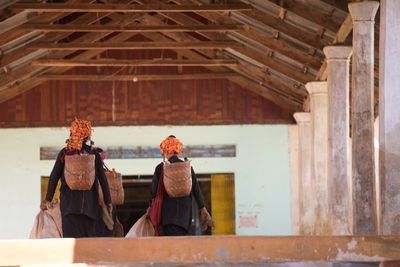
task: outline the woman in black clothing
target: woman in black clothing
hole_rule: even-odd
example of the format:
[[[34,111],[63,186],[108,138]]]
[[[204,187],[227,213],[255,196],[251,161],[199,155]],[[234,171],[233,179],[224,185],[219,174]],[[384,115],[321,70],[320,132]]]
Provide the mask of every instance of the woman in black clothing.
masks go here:
[[[67,146],[60,151],[58,155],[50,177],[45,200],[41,204],[41,209],[46,210],[53,198],[58,181],[61,177],[60,201],[60,205],[62,220],[63,237],[71,237],[75,238],[84,237],[96,237],[95,223],[99,213],[99,200],[98,191],[99,181],[103,191],[104,201],[107,204],[108,210],[111,214],[112,210],[111,199],[107,180],[103,168],[103,163],[100,156],[91,146],[85,143],[90,139],[92,129],[89,121],[76,119],[71,123],[70,137],[67,141]],[[90,190],[71,190],[67,184],[64,176],[65,158],[66,155],[74,155],[77,154],[91,154],[95,155],[95,180]]]
[[[164,189],[162,209],[161,212],[161,222],[163,235],[168,236],[182,236],[187,235],[191,224],[192,216],[192,196],[194,196],[199,209],[201,212],[201,218],[212,219],[205,207],[203,196],[196,178],[195,172],[192,167],[191,171],[192,175],[192,190],[189,196],[183,197],[170,197]],[[171,135],[160,144],[161,153],[162,151],[164,157],[172,164],[179,162],[184,162],[177,156],[182,154],[183,145],[175,136]],[[161,162],[156,168],[153,177],[152,181],[151,196],[153,200],[156,196],[157,190],[163,166]]]

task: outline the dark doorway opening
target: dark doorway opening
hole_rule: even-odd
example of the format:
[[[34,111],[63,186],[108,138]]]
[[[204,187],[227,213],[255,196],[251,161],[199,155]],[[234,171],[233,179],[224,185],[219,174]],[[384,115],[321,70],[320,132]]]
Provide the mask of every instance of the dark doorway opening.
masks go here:
[[[123,185],[125,193],[125,201],[123,205],[117,206],[118,217],[124,229],[125,235],[133,225],[146,211],[149,205],[150,198],[151,184],[152,176],[130,175],[132,176],[123,176]],[[211,207],[211,174],[197,174],[197,178],[204,197],[207,209],[208,209],[212,215]],[[211,235],[211,229],[201,234],[199,211],[194,199],[193,198],[192,211],[193,217],[190,232],[191,235]]]

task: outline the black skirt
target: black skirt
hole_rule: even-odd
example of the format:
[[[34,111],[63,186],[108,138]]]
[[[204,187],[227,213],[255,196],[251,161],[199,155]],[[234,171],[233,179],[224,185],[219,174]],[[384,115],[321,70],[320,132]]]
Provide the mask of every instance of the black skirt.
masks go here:
[[[62,216],[62,221],[63,237],[66,238],[76,238],[91,237],[95,237],[96,235],[95,224],[95,220],[85,215],[81,214],[70,214]]]

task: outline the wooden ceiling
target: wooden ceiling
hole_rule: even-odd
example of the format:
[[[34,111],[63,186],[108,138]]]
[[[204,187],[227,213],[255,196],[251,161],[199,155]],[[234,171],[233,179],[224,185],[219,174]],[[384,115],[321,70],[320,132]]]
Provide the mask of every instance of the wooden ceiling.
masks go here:
[[[0,3],[0,103],[16,96],[48,80],[86,80],[90,81],[131,80],[138,80],[189,79],[226,79],[262,96],[291,111],[301,111],[307,95],[304,85],[309,81],[326,79],[323,47],[330,44],[351,42],[352,23],[347,10],[348,0],[230,0],[113,0],[17,1],[5,0]],[[161,75],[156,73],[143,75],[101,75],[102,67],[129,68],[140,68],[146,66],[176,66],[177,74]],[[104,50],[161,50],[161,57],[139,60],[105,57]],[[73,75],[64,73],[75,67],[99,68],[100,73],[96,75]],[[181,70],[187,66],[200,66],[207,70],[200,73],[187,73]],[[162,50],[175,50],[177,58],[163,58]],[[141,35],[145,41],[132,41],[136,35]]]

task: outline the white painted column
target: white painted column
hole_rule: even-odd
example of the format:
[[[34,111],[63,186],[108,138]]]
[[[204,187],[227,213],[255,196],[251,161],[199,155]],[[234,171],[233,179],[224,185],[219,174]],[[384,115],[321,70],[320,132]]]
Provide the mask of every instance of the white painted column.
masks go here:
[[[349,3],[349,9],[353,22],[353,46],[352,69],[352,112],[351,116],[352,126],[352,161],[353,193],[352,197],[353,219],[353,234],[358,235],[373,234],[377,234],[377,218],[375,188],[374,157],[374,131],[373,127],[374,123],[374,29],[374,20],[379,4],[377,1],[367,1],[363,2]]]
[[[299,112],[294,114],[294,117],[298,125],[298,135],[299,139],[298,143],[299,147],[298,159],[299,165],[299,179],[298,183],[299,187],[299,214],[300,222],[299,233],[302,235],[313,235],[315,232],[315,207],[316,203],[313,192],[313,186],[311,166],[312,143],[311,128],[311,114],[307,112]]]
[[[400,0],[381,0],[380,19],[380,46],[379,95],[379,155],[380,159],[379,163],[380,169],[381,215],[381,234],[388,235],[400,235]]]
[[[311,122],[313,146],[312,161],[312,176],[314,180],[314,191],[316,204],[315,207],[315,234],[319,235],[328,234],[328,194],[327,171],[327,155],[328,139],[327,135],[328,127],[327,118],[328,112],[327,107],[328,103],[327,88],[327,82],[314,81],[306,84],[306,88],[310,95],[310,108],[312,117]]]
[[[299,194],[299,149],[299,140],[298,127],[297,123],[292,125],[289,125],[288,130],[288,138],[290,167],[291,195],[291,231],[292,235],[300,235],[300,201],[301,197]]]
[[[352,48],[348,46],[328,46],[323,49],[327,59],[327,79],[328,101],[328,169],[327,173],[328,185],[329,225],[329,234],[334,235],[347,235],[351,233],[351,204],[349,192],[350,186],[348,182],[349,172],[348,166],[349,156],[349,113],[350,109],[349,102],[349,64]]]

